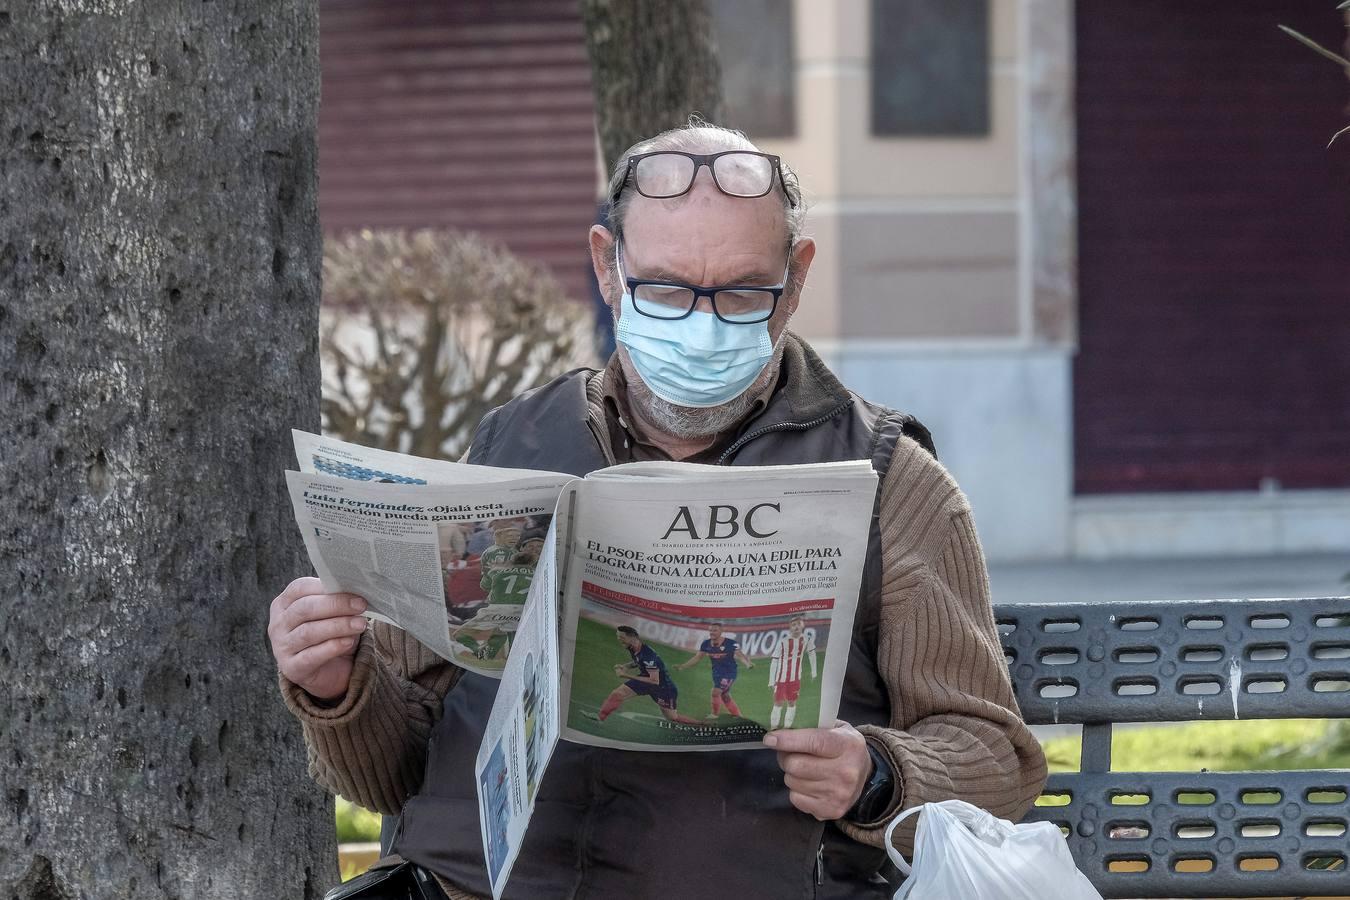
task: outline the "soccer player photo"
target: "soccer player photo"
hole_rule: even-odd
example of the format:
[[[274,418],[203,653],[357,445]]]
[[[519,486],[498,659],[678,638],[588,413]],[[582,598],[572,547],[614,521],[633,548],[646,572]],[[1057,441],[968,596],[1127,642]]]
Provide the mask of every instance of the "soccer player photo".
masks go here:
[[[701,724],[698,720],[677,712],[678,691],[661,657],[644,642],[633,627],[622,624],[616,628],[617,641],[629,652],[632,662],[614,665],[614,674],[623,682],[609,694],[596,716],[596,721],[602,723],[627,701],[636,697],[646,697],[654,701],[664,718],[671,722],[696,726]]]
[[[773,693],[773,706],[770,718],[770,728],[780,727],[793,728],[800,692],[804,661],[809,661],[811,680],[816,682],[818,675],[816,646],[813,637],[807,634],[804,616],[795,616],[789,623],[788,637],[778,641],[770,663],[769,685]],[[812,721],[806,727],[815,727],[816,723]]]
[[[710,694],[710,712],[706,718],[715,720],[721,716],[723,708],[732,716],[741,717],[741,711],[732,696],[732,689],[738,673],[738,661],[748,669],[754,667],[754,663],[741,651],[739,643],[734,639],[724,635],[722,622],[716,622],[709,625],[708,638],[701,643],[697,654],[676,667],[682,671],[695,666],[706,657],[711,661],[712,688]]]
[[[724,607],[710,620],[707,608],[644,597],[583,582],[572,657],[570,688],[564,713],[567,728],[608,742],[665,747],[756,743],[770,729],[819,725],[824,650],[829,636],[832,603],[827,599],[773,605]]]
[[[551,516],[542,515],[479,522],[442,524],[438,527],[448,622],[455,651],[481,668],[504,668],[542,549]]]

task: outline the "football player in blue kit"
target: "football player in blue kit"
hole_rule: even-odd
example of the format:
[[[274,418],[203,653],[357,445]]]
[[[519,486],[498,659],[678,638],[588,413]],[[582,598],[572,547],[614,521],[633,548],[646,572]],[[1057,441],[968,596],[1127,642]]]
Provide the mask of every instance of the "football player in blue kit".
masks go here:
[[[737,660],[750,669],[755,665],[742,651],[737,641],[723,635],[723,623],[715,622],[709,624],[709,638],[701,642],[698,653],[676,668],[684,670],[694,666],[706,656],[710,659],[712,672],[712,688],[710,694],[711,714],[706,718],[715,719],[720,716],[723,707],[734,716],[741,716],[740,710],[730,693],[738,673]]]
[[[659,655],[641,640],[635,628],[623,625],[616,628],[616,637],[632,657],[632,663],[615,665],[615,674],[625,679],[624,683],[611,692],[602,705],[597,718],[603,722],[626,701],[635,696],[648,696],[655,702],[667,720],[688,725],[701,725],[699,721],[676,712],[678,690]]]

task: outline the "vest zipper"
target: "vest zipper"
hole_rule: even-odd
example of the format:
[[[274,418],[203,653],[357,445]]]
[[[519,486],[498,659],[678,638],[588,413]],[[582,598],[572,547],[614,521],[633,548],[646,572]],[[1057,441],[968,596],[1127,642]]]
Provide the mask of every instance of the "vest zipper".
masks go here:
[[[821,424],[835,417],[845,410],[851,403],[850,398],[823,415],[805,423],[783,422],[770,425],[740,437],[725,450],[718,459],[716,464],[721,465],[726,463],[728,457],[752,440],[769,433],[788,430],[808,430]]]
[[[816,882],[818,886],[823,885],[824,881],[823,839],[818,846],[816,858]]]

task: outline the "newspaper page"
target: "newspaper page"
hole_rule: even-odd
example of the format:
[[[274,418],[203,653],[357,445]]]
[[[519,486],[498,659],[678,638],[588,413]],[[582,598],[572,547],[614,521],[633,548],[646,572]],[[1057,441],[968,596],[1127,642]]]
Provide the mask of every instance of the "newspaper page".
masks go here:
[[[521,845],[534,806],[538,786],[559,738],[558,701],[559,674],[557,630],[556,520],[546,539],[544,555],[539,560],[516,638],[479,749],[475,769],[478,794],[480,827],[494,900],[499,900]]]
[[[674,751],[761,747],[764,733],[775,728],[830,727],[836,719],[878,478],[868,462],[861,461],[803,466],[729,468],[686,464],[638,463],[598,471],[576,486],[576,512],[564,560],[563,630],[560,638],[563,738],[578,743],[637,750]]]
[[[460,483],[419,484],[387,478],[377,483],[340,476],[287,472],[294,512],[312,564],[327,590],[356,593],[369,601],[368,615],[401,627],[442,657],[475,672],[499,679],[504,670],[558,497],[569,476],[535,472],[506,481],[485,479],[482,467],[444,463],[455,468]],[[450,477],[422,469],[428,462],[406,457],[380,469],[393,476],[432,475],[439,480]],[[349,461],[354,467],[373,460],[368,456]]]

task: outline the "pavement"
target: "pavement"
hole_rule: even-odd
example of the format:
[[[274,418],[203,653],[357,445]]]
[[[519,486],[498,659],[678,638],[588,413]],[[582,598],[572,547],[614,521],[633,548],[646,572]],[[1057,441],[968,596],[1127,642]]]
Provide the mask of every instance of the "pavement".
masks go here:
[[[1289,556],[1086,561],[1082,560],[1039,563],[990,563],[989,568],[993,602],[1077,602],[1162,599],[1237,599],[1350,596],[1350,547],[1345,553]]]

